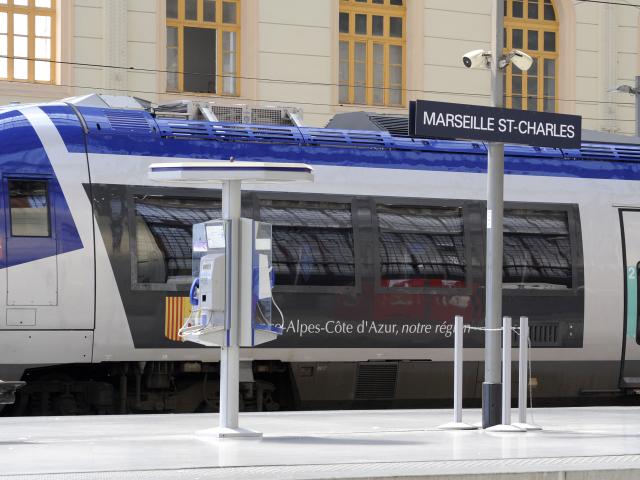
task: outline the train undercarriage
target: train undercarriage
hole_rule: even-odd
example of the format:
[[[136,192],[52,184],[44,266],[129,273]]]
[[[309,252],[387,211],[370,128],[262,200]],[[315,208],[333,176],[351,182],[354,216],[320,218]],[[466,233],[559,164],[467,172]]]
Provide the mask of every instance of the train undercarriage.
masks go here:
[[[53,415],[174,413],[217,412],[219,405],[219,363],[153,361],[45,366],[25,370],[21,377],[24,387],[15,393],[15,403],[8,405],[0,412],[2,416]],[[313,362],[287,363],[276,361],[242,362],[240,381],[240,411],[306,410],[311,409],[424,408],[445,407],[451,405],[452,383],[452,363],[409,360],[393,361],[362,362]],[[637,403],[639,390],[618,385],[616,376],[617,362],[593,363],[586,369],[584,364],[570,363],[559,369],[556,362],[539,362],[534,365],[530,384],[534,402],[538,405],[576,405],[622,403]],[[479,407],[483,364],[479,362],[467,362],[465,366],[464,385],[465,405]]]
[[[185,362],[120,362],[97,365],[70,365],[38,368],[26,370],[22,378],[26,384],[16,396],[16,401],[4,409],[1,414],[7,416],[42,415],[125,414],[214,412],[218,410],[219,387],[219,365],[215,363]],[[287,374],[287,367],[277,363],[265,363],[255,367],[260,372],[255,377],[249,364],[242,369],[241,379],[240,406],[242,411],[269,411],[281,409],[281,405],[275,397],[276,385],[272,382]],[[284,406],[291,408],[285,400]],[[281,395],[287,392],[281,388]]]

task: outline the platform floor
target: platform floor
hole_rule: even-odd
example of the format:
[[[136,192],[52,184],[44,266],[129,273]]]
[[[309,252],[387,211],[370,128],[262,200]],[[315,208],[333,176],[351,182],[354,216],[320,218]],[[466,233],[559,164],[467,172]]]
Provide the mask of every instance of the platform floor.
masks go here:
[[[217,414],[62,417],[0,418],[0,478],[57,480],[80,479],[142,479],[146,480],[221,479],[281,480],[286,479],[426,478],[431,479],[554,479],[575,480],[640,479],[640,407],[540,409],[534,411],[534,421],[545,428],[540,432],[514,433],[491,433],[484,431],[439,431],[434,427],[449,420],[450,412],[446,410],[403,410],[258,413],[241,415],[241,425],[264,432],[263,439],[221,440],[195,435],[196,431],[217,425]],[[481,418],[478,410],[465,411],[465,421],[478,422]]]

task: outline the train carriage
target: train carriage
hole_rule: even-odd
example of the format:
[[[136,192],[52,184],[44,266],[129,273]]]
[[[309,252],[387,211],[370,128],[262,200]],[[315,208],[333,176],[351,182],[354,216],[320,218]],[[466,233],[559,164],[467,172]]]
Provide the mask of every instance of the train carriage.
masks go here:
[[[191,278],[191,224],[221,216],[220,192],[197,183],[178,187],[149,180],[147,173],[150,163],[207,160],[303,162],[315,167],[314,184],[249,185],[242,194],[242,216],[273,223],[274,296],[282,310],[283,337],[262,347],[243,350],[242,398],[245,409],[308,408],[393,405],[414,406],[447,401],[451,396],[453,316],[463,315],[468,326],[484,324],[486,145],[476,142],[412,139],[383,132],[240,124],[168,118],[149,108],[125,109],[80,99],[41,105],[9,106],[0,110],[1,139],[0,242],[0,307],[6,321],[0,323],[0,377],[29,382],[10,414],[169,411],[216,409],[218,350],[181,342],[176,332],[190,309],[186,299]],[[640,352],[637,328],[637,274],[640,263],[640,146],[619,141],[585,142],[581,149],[570,150],[517,146],[506,146],[503,293],[503,314],[530,317],[535,397],[577,399],[587,395],[631,392],[640,386]],[[480,399],[483,373],[483,333],[470,330],[465,336],[465,397]]]

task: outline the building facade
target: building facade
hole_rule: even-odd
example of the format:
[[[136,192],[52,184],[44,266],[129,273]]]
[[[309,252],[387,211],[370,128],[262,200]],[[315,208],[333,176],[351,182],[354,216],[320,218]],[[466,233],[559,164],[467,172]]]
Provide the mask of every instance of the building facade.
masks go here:
[[[212,101],[220,105],[253,104],[297,107],[302,110],[304,125],[323,126],[337,113],[364,110],[381,113],[406,114],[409,100],[426,99],[487,105],[490,101],[490,73],[484,69],[465,69],[460,58],[469,50],[490,48],[491,24],[491,0],[0,0],[0,103],[52,100],[95,92],[137,96],[160,104],[182,99]],[[633,85],[640,70],[640,9],[632,4],[566,0],[506,0],[505,49],[522,49],[535,58],[534,68],[524,73],[510,66],[505,73],[505,102],[508,107],[580,114],[585,128],[628,134],[634,133],[634,96],[609,91],[621,84]]]

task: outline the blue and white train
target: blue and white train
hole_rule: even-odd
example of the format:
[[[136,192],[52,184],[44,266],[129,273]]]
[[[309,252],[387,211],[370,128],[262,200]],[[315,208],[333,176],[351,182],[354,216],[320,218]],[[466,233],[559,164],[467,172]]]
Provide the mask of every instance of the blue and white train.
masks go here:
[[[283,311],[283,336],[269,345],[242,351],[242,408],[247,409],[306,408],[365,406],[418,406],[451,398],[452,319],[461,314],[469,325],[483,324],[484,296],[486,146],[482,143],[412,139],[383,132],[221,123],[165,118],[148,110],[88,106],[74,100],[40,105],[10,106],[0,109],[0,293],[0,379],[27,381],[15,405],[4,410],[4,414],[49,414],[216,410],[218,350],[181,342],[176,332],[189,310],[187,298],[191,275],[191,225],[220,215],[220,192],[199,184],[177,186],[150,181],[147,174],[150,163],[207,160],[302,162],[314,166],[316,183],[248,186],[243,194],[242,215],[273,223],[274,296]],[[503,314],[529,317],[531,325],[534,397],[577,399],[587,395],[631,392],[640,386],[640,347],[638,343],[638,271],[640,259],[640,144],[593,142],[574,150],[506,146]],[[483,335],[473,330],[465,335],[465,397],[479,399],[483,375]]]

